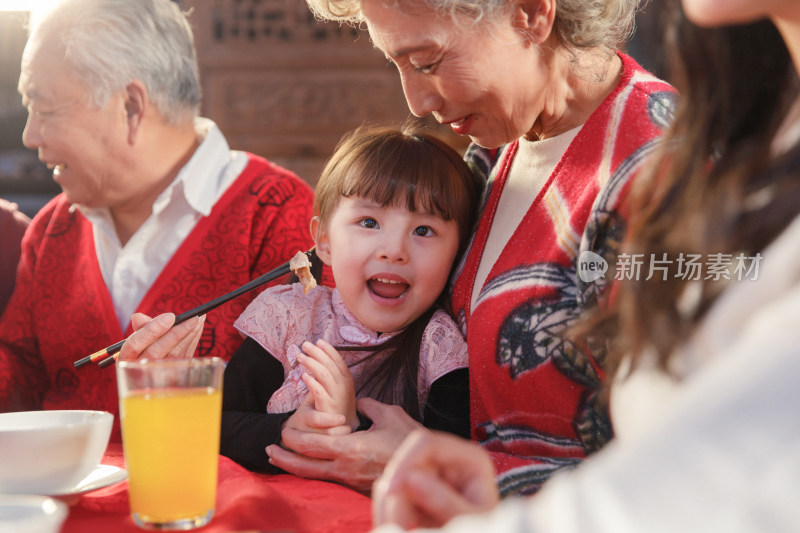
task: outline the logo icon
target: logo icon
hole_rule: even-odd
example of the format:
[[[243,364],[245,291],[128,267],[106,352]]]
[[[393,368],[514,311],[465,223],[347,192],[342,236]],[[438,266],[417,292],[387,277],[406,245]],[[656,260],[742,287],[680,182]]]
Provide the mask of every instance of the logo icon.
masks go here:
[[[583,251],[579,258],[577,272],[579,277],[583,282],[588,283],[592,282],[598,279],[603,278],[608,269],[608,263],[603,257],[591,251]]]

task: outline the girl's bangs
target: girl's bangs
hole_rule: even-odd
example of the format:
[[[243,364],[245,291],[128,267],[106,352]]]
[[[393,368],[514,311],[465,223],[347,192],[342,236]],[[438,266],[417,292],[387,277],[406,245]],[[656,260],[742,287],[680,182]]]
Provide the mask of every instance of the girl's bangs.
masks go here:
[[[404,158],[391,157],[386,159],[400,164],[382,164],[382,158],[378,157],[373,158],[358,169],[359,165],[351,166],[346,177],[341,183],[340,195],[347,197],[356,196],[367,199],[381,206],[405,206],[409,211],[427,213],[440,216],[446,220],[454,220],[456,216],[453,206],[460,193],[454,181],[453,172],[448,168],[438,168],[439,164],[431,164],[433,158],[421,158],[418,151],[412,157]]]

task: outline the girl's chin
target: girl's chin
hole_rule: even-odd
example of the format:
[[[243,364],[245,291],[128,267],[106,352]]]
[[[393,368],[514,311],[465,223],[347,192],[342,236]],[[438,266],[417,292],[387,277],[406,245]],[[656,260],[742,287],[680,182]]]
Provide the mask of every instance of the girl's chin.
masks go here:
[[[402,322],[398,322],[395,317],[389,320],[384,320],[376,319],[375,314],[363,320],[359,317],[359,321],[370,330],[381,333],[393,333],[401,330],[407,327],[413,320]]]

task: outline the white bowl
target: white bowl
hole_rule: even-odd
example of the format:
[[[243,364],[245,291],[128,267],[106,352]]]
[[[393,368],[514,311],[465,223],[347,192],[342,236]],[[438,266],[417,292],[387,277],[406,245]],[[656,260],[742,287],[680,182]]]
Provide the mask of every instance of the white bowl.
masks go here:
[[[0,414],[0,493],[52,495],[67,491],[75,486],[98,466],[108,444],[114,415],[103,411],[73,410],[52,410],[6,413]]]
[[[67,505],[51,498],[40,496],[0,495],[0,531],[19,533],[58,533],[68,513]]]

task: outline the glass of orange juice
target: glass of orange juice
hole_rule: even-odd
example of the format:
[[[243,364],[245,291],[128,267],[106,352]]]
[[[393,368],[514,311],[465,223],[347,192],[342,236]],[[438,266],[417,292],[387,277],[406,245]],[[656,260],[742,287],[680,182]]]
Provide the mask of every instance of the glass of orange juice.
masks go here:
[[[221,415],[222,381],[224,362],[218,358],[194,358],[190,359],[144,360],[116,363],[124,454],[129,481],[129,495],[131,514],[137,526],[149,529],[189,529],[203,526],[211,520],[215,508]]]

